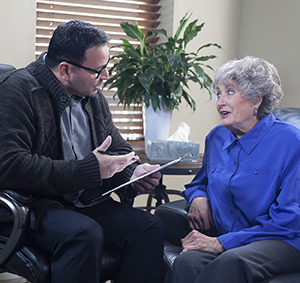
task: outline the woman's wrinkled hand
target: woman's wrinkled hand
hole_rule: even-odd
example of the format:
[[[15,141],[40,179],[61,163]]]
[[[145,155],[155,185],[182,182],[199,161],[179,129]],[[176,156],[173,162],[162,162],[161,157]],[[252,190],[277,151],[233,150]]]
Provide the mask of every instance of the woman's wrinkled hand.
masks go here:
[[[211,226],[215,226],[215,224],[213,218],[209,201],[206,197],[197,197],[192,200],[192,201],[189,208],[188,219],[189,225],[191,229],[196,230],[202,231],[209,230]]]
[[[194,230],[193,229],[186,237],[181,240],[182,244],[182,253],[192,250],[204,251],[209,253],[218,254],[224,252],[225,250],[224,246],[221,243],[216,237],[212,237],[205,235],[198,231]]]

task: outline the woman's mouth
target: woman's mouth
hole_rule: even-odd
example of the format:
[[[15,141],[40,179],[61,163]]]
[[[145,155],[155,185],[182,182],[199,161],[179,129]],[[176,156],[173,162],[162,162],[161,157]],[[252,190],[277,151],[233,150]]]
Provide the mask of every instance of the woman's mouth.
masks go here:
[[[219,112],[221,117],[224,118],[225,118],[230,115],[230,112],[226,111],[221,111]]]

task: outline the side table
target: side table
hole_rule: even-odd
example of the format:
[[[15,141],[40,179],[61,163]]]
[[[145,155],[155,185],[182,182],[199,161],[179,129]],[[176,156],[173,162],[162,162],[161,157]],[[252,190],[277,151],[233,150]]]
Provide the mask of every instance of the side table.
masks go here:
[[[154,188],[149,194],[147,199],[147,203],[145,207],[139,207],[137,208],[144,209],[149,212],[153,209],[155,209],[162,204],[162,200],[165,203],[169,202],[169,198],[168,194],[172,194],[182,196],[182,192],[178,190],[174,190],[168,189],[163,183],[163,175],[195,175],[199,170],[202,164],[203,156],[200,152],[199,158],[199,162],[181,162],[176,164],[161,171],[161,177],[159,185]],[[163,165],[168,162],[150,161],[145,153],[144,149],[137,149],[133,148],[135,152],[141,159],[142,163],[157,164]],[[155,208],[152,204],[153,198],[156,200]]]

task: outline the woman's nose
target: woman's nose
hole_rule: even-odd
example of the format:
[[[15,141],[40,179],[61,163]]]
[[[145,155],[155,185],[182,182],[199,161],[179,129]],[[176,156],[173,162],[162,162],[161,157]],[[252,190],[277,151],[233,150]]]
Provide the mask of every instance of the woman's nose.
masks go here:
[[[225,102],[226,96],[224,94],[220,94],[217,100],[217,105],[221,105],[225,104]]]

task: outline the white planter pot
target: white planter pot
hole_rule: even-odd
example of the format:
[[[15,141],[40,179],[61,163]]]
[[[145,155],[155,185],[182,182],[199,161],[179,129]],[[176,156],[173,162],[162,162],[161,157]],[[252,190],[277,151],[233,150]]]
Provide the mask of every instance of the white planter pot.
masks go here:
[[[147,106],[143,105],[143,113],[144,128],[145,150],[146,154],[147,152],[147,145],[149,140],[166,140],[169,136],[170,127],[172,115],[172,111],[163,104],[160,99],[161,105],[161,111],[160,109],[156,109],[155,113],[153,109],[150,101],[150,107],[145,107]]]

